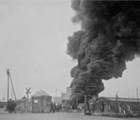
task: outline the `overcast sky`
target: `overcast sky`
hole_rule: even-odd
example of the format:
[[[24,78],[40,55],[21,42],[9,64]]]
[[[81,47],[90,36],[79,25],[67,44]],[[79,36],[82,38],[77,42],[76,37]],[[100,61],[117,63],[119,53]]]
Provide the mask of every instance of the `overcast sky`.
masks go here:
[[[76,25],[71,22],[72,16],[74,15],[74,11],[71,9],[69,0],[27,0],[0,0],[0,98],[1,100],[4,96],[6,100],[7,84],[7,80],[6,69],[9,68],[13,82],[16,93],[17,98],[20,98],[26,95],[25,92],[26,92],[25,88],[31,87],[31,94],[34,94],[37,90],[42,90],[46,91],[50,95],[54,96],[57,89],[57,95],[60,96],[61,92],[65,92],[67,86],[69,86],[72,80],[70,76],[70,71],[72,67],[76,65],[76,61],[73,61],[71,57],[66,54],[67,41],[67,37],[75,31],[79,30],[81,26]],[[107,96],[115,96],[116,92],[118,92],[118,95],[122,97],[136,97],[136,88],[139,87],[139,94],[140,92],[140,59],[136,58],[133,62],[127,64],[127,69],[124,73],[122,78],[118,79],[113,79],[105,82],[105,90],[100,95]],[[10,97],[13,96],[10,91]]]

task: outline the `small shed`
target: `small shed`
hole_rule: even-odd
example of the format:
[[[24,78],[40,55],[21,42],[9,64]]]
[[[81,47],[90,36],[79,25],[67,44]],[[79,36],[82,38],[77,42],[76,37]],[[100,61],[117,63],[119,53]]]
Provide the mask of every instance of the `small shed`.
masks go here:
[[[51,112],[51,102],[52,104],[51,100],[51,96],[44,91],[43,90],[39,90],[41,91],[38,91],[34,94],[33,94],[31,99],[32,103],[32,112],[35,113],[44,113]]]

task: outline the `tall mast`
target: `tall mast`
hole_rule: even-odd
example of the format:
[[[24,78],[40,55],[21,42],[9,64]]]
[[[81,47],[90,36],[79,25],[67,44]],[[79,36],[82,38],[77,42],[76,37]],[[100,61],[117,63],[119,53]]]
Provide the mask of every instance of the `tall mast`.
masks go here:
[[[138,98],[138,88],[136,88],[137,100]]]
[[[7,85],[7,102],[9,99],[9,80],[10,80],[12,88],[14,95],[16,101],[16,97],[14,88],[12,80],[9,69],[7,69],[7,74],[8,78]]]
[[[12,88],[14,94],[15,102],[16,100],[16,96],[13,84],[12,79],[10,74],[9,72],[9,76]]]
[[[9,74],[9,69],[7,69],[7,103],[9,99],[9,76],[10,72]]]

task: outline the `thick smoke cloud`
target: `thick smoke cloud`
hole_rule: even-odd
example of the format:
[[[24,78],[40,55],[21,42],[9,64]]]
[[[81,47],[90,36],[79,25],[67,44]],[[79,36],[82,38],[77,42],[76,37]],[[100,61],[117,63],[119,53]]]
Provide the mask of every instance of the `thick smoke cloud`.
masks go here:
[[[72,69],[71,74],[73,80],[70,86],[74,89],[74,93],[78,92],[83,91],[91,95],[97,95],[104,90],[104,86],[101,80],[108,80],[112,78],[117,78],[122,76],[123,72],[126,68],[126,62],[131,61],[136,57],[134,56],[140,55],[140,2],[126,1],[128,0],[122,1],[110,1],[78,0],[72,0],[72,7],[74,11],[75,9],[76,14],[74,18],[73,17],[73,22],[79,22],[81,25],[81,30],[76,32],[67,39],[69,40],[68,47],[68,54],[74,59],[78,59],[78,65]]]

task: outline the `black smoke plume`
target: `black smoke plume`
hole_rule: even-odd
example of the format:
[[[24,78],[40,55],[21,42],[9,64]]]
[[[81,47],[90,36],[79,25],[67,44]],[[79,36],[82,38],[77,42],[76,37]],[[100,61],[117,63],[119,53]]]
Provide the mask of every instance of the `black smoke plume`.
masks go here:
[[[67,39],[69,40],[68,47],[68,54],[78,61],[78,65],[71,70],[71,75],[73,78],[71,85],[74,93],[83,92],[90,95],[97,95],[104,90],[104,86],[101,80],[108,80],[112,78],[117,78],[122,76],[123,72],[126,68],[126,61],[132,61],[136,56],[140,55],[140,2],[136,1],[123,0],[117,1],[109,1],[102,0],[104,1],[86,0],[72,0],[72,7],[76,13],[75,17],[73,18],[73,22],[79,22],[81,25],[81,30],[76,32]]]

